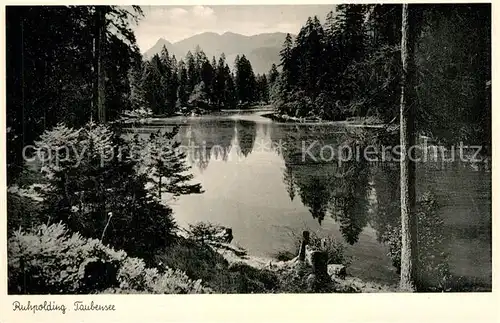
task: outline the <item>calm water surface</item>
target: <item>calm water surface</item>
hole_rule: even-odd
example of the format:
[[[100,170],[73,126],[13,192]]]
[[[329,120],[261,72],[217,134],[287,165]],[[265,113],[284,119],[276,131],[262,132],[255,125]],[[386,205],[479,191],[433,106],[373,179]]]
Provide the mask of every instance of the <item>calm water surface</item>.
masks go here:
[[[330,125],[315,125],[278,124],[256,114],[225,115],[152,120],[150,125],[138,130],[144,133],[161,128],[168,128],[175,124],[180,126],[179,139],[188,149],[188,160],[196,181],[202,184],[205,193],[200,195],[182,196],[178,200],[169,202],[174,209],[177,222],[182,226],[200,221],[208,221],[233,227],[234,241],[255,255],[271,257],[282,249],[293,249],[295,241],[290,234],[291,230],[298,233],[305,229],[334,237],[346,243],[348,254],[354,258],[349,272],[361,278],[390,284],[397,282],[398,276],[387,254],[388,248],[376,239],[387,223],[394,223],[399,213],[399,170],[397,164],[387,163],[382,164],[352,163],[349,168],[343,169],[335,162],[319,164],[302,158],[301,149],[303,141],[307,147],[314,142],[319,143],[311,151],[322,145],[334,147],[345,140],[345,127]],[[491,284],[491,172],[459,163],[422,163],[417,165],[417,195],[431,188],[438,196],[439,212],[445,222],[448,249],[452,272],[487,285]]]

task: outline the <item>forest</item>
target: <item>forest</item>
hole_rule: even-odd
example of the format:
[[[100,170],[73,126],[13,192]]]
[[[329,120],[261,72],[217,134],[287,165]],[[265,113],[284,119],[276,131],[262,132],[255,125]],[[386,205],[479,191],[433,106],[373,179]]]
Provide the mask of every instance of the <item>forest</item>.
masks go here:
[[[315,17],[309,19],[295,38],[288,36],[281,52],[281,73],[278,81],[271,89],[273,104],[280,113],[295,116],[315,116],[327,120],[343,120],[349,117],[374,117],[385,123],[394,123],[398,118],[402,75],[401,62],[401,5],[340,5],[328,14],[323,24]],[[491,62],[490,43],[491,21],[489,5],[444,5],[422,5],[417,7],[415,50],[415,67],[418,72],[415,80],[417,131],[434,137],[446,143],[454,141],[474,142],[485,146],[491,144],[491,108],[490,104]]]
[[[397,122],[401,77],[400,46],[401,34],[401,5],[340,5],[326,15],[323,24],[317,16],[309,18],[296,36],[287,35],[280,53],[281,64],[271,66],[267,75],[254,75],[251,64],[244,56],[237,57],[231,69],[223,56],[210,61],[199,47],[179,62],[164,49],[161,54],[144,63],[136,73],[133,101],[137,106],[150,106],[155,114],[170,115],[193,106],[209,110],[240,108],[270,104],[279,115],[324,120],[344,120],[355,117],[387,124]],[[418,35],[415,61],[419,72],[416,87],[418,102],[417,118],[419,131],[448,143],[454,140],[490,145],[490,101],[488,93],[491,79],[491,55],[486,44],[490,44],[489,6],[442,5],[438,6],[423,6],[419,8]]]
[[[267,74],[255,75],[249,60],[243,55],[228,63],[224,55],[208,58],[199,46],[180,59],[165,50],[148,60],[143,60],[131,24],[144,16],[138,5],[128,9],[117,6],[10,6],[6,8],[7,140],[8,275],[9,293],[19,294],[62,293],[163,293],[258,292],[290,291],[280,275],[245,267],[233,268],[206,244],[198,242],[197,235],[210,229],[192,227],[187,239],[176,223],[173,209],[161,198],[166,194],[173,196],[203,194],[203,187],[192,180],[185,154],[177,150],[179,143],[174,140],[178,130],[152,133],[148,138],[125,138],[122,123],[127,112],[143,110],[157,117],[208,113],[229,109],[271,108],[276,116],[311,118],[320,122],[356,118],[389,126],[399,123],[403,69],[401,65],[402,4],[366,5],[341,4],[323,18],[309,17],[296,36],[287,35],[280,53],[281,64],[270,66]],[[486,4],[466,5],[414,5],[415,59],[415,134],[428,135],[445,144],[463,142],[491,147],[491,6]],[[324,217],[322,196],[304,196],[317,218]],[[398,249],[401,232],[397,232],[389,237],[378,237]],[[365,195],[366,183],[354,183],[355,173],[350,193]],[[349,239],[356,240],[362,224],[344,230]],[[347,213],[353,205],[343,205],[337,208]]]
[[[151,109],[153,114],[170,116],[180,112],[189,112],[193,109],[208,111],[217,111],[222,109],[247,108],[251,105],[264,104],[269,103],[269,87],[266,75],[255,75],[250,62],[244,55],[236,57],[234,64],[234,73],[227,63],[224,54],[217,60],[213,56],[211,62],[206,56],[202,49],[198,46],[194,53],[188,52],[184,60],[177,61],[176,57],[169,55],[168,51],[164,46],[160,55],[154,55],[151,60],[143,63],[133,74],[132,83],[134,94],[131,98],[135,108],[147,107]]]

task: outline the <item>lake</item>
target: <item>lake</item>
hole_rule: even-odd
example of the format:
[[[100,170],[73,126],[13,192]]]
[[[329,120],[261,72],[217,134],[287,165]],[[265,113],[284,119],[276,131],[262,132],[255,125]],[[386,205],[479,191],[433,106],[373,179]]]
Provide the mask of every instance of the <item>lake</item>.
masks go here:
[[[188,163],[192,168],[195,182],[201,183],[205,192],[200,195],[190,195],[167,201],[174,209],[177,223],[183,227],[199,221],[208,221],[232,227],[235,243],[247,249],[250,254],[271,258],[282,250],[293,250],[296,241],[291,232],[299,234],[305,229],[346,242],[348,255],[352,257],[349,273],[360,278],[389,284],[397,283],[399,277],[388,255],[388,247],[378,240],[386,224],[399,222],[399,164],[394,162],[371,162],[355,161],[339,164],[336,160],[330,161],[328,156],[347,140],[351,145],[356,142],[343,125],[325,125],[276,123],[253,112],[249,113],[226,113],[196,117],[179,117],[164,119],[152,119],[147,125],[135,129],[143,133],[180,125],[178,138],[186,149]],[[440,207],[438,213],[444,220],[445,247],[453,274],[464,277],[479,284],[491,287],[491,172],[487,168],[460,162],[429,161],[417,165],[417,196],[430,189],[435,193]],[[303,153],[304,148],[312,147],[309,155]],[[369,134],[356,130],[366,138]]]

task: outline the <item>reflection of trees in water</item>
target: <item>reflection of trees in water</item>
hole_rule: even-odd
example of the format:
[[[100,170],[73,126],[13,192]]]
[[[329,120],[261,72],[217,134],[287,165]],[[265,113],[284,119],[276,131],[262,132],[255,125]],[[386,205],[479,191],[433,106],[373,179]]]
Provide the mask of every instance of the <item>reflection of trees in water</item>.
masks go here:
[[[331,198],[332,191],[331,190],[331,186],[327,178],[321,174],[315,174],[309,167],[298,167],[296,175],[292,177],[296,180],[295,184],[297,187],[297,192],[301,199],[303,204],[308,208],[312,216],[321,224],[326,214],[328,204]],[[290,186],[289,190],[293,190],[293,186]],[[293,183],[289,184],[293,185]]]
[[[181,141],[181,144],[186,153],[186,159],[190,167],[198,167],[199,170],[202,171],[208,166],[208,160],[207,155],[209,154],[204,147],[200,137],[204,136],[199,134],[204,131],[195,125],[190,124],[190,125],[181,128],[179,133],[179,137]]]
[[[376,230],[378,240],[391,227],[398,226],[400,219],[399,184],[399,173],[397,164],[383,163],[375,164],[367,162],[361,154],[359,159],[354,159],[339,164],[336,159],[330,162],[315,162],[310,159],[302,160],[302,141],[318,141],[317,153],[321,146],[327,144],[335,147],[344,146],[350,146],[352,151],[356,151],[356,146],[361,153],[368,144],[381,144],[380,137],[375,133],[358,129],[343,132],[338,129],[315,127],[298,127],[292,132],[290,128],[282,127],[280,134],[275,134],[275,140],[284,138],[287,143],[287,149],[283,154],[285,165],[283,172],[283,178],[287,191],[292,199],[297,193],[314,218],[321,222],[327,214],[331,216],[340,224],[340,228],[346,242],[353,244],[358,241],[359,235],[368,224]]]
[[[383,163],[373,171],[373,184],[376,194],[376,211],[371,213],[370,223],[377,233],[377,240],[381,242],[383,234],[393,227],[398,227],[400,224],[400,192],[399,169],[399,164],[395,163]]]
[[[254,122],[238,120],[218,120],[214,123],[208,122],[198,122],[194,121],[185,126],[181,127],[179,135],[182,145],[186,151],[187,159],[190,166],[196,166],[202,171],[207,168],[211,160],[218,160],[227,161],[231,158],[237,158],[246,157],[252,152],[257,134],[257,126]]]
[[[323,177],[311,177],[311,180],[306,182],[299,186],[300,197],[305,205],[308,206],[312,216],[318,220],[319,224],[321,224],[325,216],[327,211],[327,207],[331,197],[330,187],[326,182]]]
[[[369,181],[371,175],[369,165],[366,161],[361,160],[342,163],[339,170],[342,176],[334,181],[340,192],[331,200],[330,205],[331,213],[335,220],[340,223],[340,228],[345,240],[350,244],[354,244],[358,241],[359,235],[368,223],[369,201],[368,199],[371,192],[371,188]]]
[[[291,201],[293,201],[295,197],[296,191],[296,189],[294,181],[294,176],[291,167],[285,167],[283,170],[283,181],[285,185],[286,189]]]
[[[309,210],[312,216],[321,224],[327,213],[339,223],[342,234],[348,243],[353,244],[358,241],[359,235],[368,222],[368,216],[370,204],[369,199],[372,189],[370,182],[371,173],[370,164],[361,158],[339,163],[337,159],[327,162],[302,160],[302,153],[298,147],[302,147],[302,140],[318,140],[318,148],[325,144],[333,145],[337,148],[341,143],[351,145],[354,152],[356,144],[361,146],[361,152],[364,144],[360,141],[349,141],[340,134],[336,133],[325,134],[323,128],[318,131],[310,129],[301,129],[301,135],[285,135],[288,149],[284,151],[283,156],[285,163],[283,174],[284,183],[292,200],[296,191],[303,203]]]
[[[254,145],[256,137],[256,126],[255,122],[248,121],[242,120],[237,120],[235,124],[239,141],[238,144],[240,148],[242,154],[246,157],[252,152]]]
[[[304,127],[291,134],[290,129],[282,129],[281,137],[286,139],[288,149],[284,151],[283,156],[286,165],[283,171],[283,180],[291,200],[296,194],[300,196],[303,204],[308,207],[311,215],[321,223],[326,215],[330,215],[333,219],[339,223],[342,234],[346,242],[353,244],[357,242],[361,232],[368,224],[376,230],[377,240],[381,243],[383,235],[391,228],[400,227],[399,164],[395,163],[383,162],[376,164],[367,162],[363,157],[340,163],[335,160],[328,162],[315,162],[307,159],[302,161],[301,140],[317,140],[323,144],[329,144],[334,143],[335,148],[340,145],[349,146],[353,152],[358,146],[361,153],[368,144],[380,144],[380,138],[372,134],[358,130],[354,133],[350,132],[345,134],[320,132],[310,128]]]
[[[376,164],[369,163],[362,158],[340,164],[335,161],[322,163],[309,160],[302,160],[301,144],[302,138],[315,139],[316,133],[301,128],[295,137],[288,128],[282,127],[280,133],[274,134],[275,138],[287,138],[287,148],[282,155],[284,160],[283,181],[291,200],[297,195],[320,225],[326,216],[331,216],[340,226],[340,230],[346,242],[352,244],[357,242],[360,234],[368,224],[376,231],[376,237],[379,242],[387,245],[390,252],[389,256],[397,268],[400,263],[400,230],[401,225],[399,164],[395,162],[383,162]],[[474,194],[471,189],[478,189],[474,182],[466,180],[468,187],[454,187],[455,181],[451,180],[455,173],[461,172],[459,176],[465,176],[462,169],[464,165],[450,164],[437,165],[428,163],[420,165],[420,197],[417,206],[417,213],[419,229],[419,258],[422,283],[431,286],[451,286],[464,283],[456,282],[450,272],[448,254],[450,248],[457,248],[449,243],[451,234],[460,239],[476,240],[481,238],[490,239],[491,235],[481,227],[468,225],[467,233],[458,232],[458,228],[452,227],[441,218],[447,214],[439,209],[439,200],[449,202],[450,192],[459,194],[466,190],[467,196]],[[348,144],[360,145],[361,152],[368,142],[353,135]],[[438,176],[445,176],[447,181],[443,183],[443,178],[429,180],[435,175],[436,167],[448,167]],[[434,189],[435,183],[439,183],[441,190],[438,195],[428,194],[427,189]],[[487,210],[480,210],[481,204],[474,213],[492,214]],[[395,142],[390,138],[383,138],[389,143],[378,144],[389,146]],[[337,134],[337,144],[345,141],[341,134]],[[333,142],[326,134],[322,142]],[[490,196],[483,197],[486,203],[492,200]],[[460,169],[451,169],[451,167],[460,167]],[[381,140],[377,137],[373,140]]]
[[[340,166],[335,164],[297,165],[286,164],[283,177],[289,194],[292,200],[296,191],[302,202],[309,210],[312,216],[321,224],[327,214],[331,215],[340,225],[340,229],[347,243],[353,244],[358,241],[359,234],[367,224],[369,204],[368,198],[371,191],[369,183],[370,171],[368,164],[354,161]],[[343,175],[339,175],[340,170]]]
[[[232,140],[235,134],[234,121],[229,120],[227,121],[218,121],[216,124],[207,122],[193,122],[181,128],[179,136],[183,147],[186,149],[186,153],[190,166],[196,166],[202,171],[207,168],[211,159],[223,160],[227,160]]]

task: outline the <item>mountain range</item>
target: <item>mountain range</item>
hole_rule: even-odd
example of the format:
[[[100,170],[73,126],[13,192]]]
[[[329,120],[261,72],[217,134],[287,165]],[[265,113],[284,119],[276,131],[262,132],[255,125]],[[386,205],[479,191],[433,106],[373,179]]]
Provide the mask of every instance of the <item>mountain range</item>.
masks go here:
[[[159,54],[165,45],[170,54],[174,54],[178,60],[184,59],[188,51],[194,52],[197,46],[201,48],[210,60],[215,56],[217,61],[222,53],[225,53],[227,63],[232,69],[237,55],[245,55],[252,65],[255,74],[260,74],[267,73],[271,67],[273,63],[279,64],[279,53],[287,34],[281,32],[260,34],[251,36],[247,36],[230,32],[219,34],[212,32],[205,32],[174,43],[172,43],[167,40],[160,38],[157,43],[143,54],[145,59],[149,59],[156,54]]]

